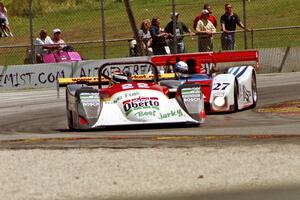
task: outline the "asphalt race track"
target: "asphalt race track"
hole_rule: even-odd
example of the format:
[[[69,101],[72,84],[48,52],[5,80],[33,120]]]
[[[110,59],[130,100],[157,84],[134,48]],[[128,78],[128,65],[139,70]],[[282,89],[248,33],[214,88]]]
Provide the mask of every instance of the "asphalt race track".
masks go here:
[[[206,123],[199,127],[154,127],[102,130],[82,132],[69,132],[66,124],[64,90],[61,91],[61,98],[57,100],[56,89],[31,90],[0,92],[0,155],[2,162],[0,162],[0,199],[105,199],[109,200],[122,199],[187,199],[258,200],[266,200],[299,199],[300,183],[300,72],[281,74],[260,74],[257,81],[259,101],[256,108],[230,114],[207,115]]]
[[[55,89],[12,91],[0,93],[0,124],[1,128],[0,135],[0,141],[9,141],[22,142],[22,140],[30,140],[37,144],[45,142],[58,144],[59,147],[64,147],[65,144],[72,144],[71,147],[78,145],[88,147],[99,147],[104,146],[113,147],[120,145],[123,147],[129,146],[151,146],[155,144],[179,145],[180,141],[190,141],[212,139],[217,139],[214,136],[231,141],[231,139],[251,138],[259,135],[268,137],[271,135],[280,137],[294,135],[293,137],[300,135],[300,114],[299,110],[300,92],[300,72],[276,74],[259,74],[257,78],[258,92],[258,103],[256,109],[251,109],[240,112],[229,114],[220,114],[208,115],[205,123],[200,127],[162,127],[140,128],[136,130],[133,128],[128,130],[116,129],[82,132],[70,132],[67,128],[66,122],[64,89],[61,90],[59,99],[57,98]],[[292,101],[286,108],[284,112],[268,108],[280,103]],[[183,146],[187,145],[191,145],[195,142],[191,142],[191,144],[184,143]],[[7,147],[2,144],[2,148]],[[174,142],[167,142],[170,140]]]

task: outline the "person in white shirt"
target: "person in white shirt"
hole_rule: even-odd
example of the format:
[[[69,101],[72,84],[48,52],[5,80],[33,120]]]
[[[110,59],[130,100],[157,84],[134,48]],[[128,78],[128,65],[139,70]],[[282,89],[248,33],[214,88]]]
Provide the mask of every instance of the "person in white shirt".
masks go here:
[[[202,16],[201,20],[198,21],[196,28],[196,35],[197,33],[200,37],[199,41],[198,39],[199,51],[202,52],[213,51],[213,35],[216,31],[216,29],[212,23],[208,20],[209,16],[209,11],[205,9],[205,10],[202,11]]]
[[[38,63],[41,63],[42,61],[42,56],[54,50],[58,49],[58,46],[54,45],[54,44],[51,38],[47,35],[47,31],[43,29],[42,29],[39,34],[39,35],[38,39],[37,37],[34,43],[35,47],[36,58]]]

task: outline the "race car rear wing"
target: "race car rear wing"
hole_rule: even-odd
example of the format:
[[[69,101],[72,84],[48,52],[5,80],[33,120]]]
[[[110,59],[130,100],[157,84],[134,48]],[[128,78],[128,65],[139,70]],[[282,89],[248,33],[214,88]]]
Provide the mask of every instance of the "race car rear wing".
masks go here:
[[[194,59],[203,64],[210,63],[214,63],[214,64],[218,63],[239,62],[248,61],[252,61],[256,62],[256,71],[259,67],[259,55],[258,50],[246,50],[244,51],[237,51],[215,52],[208,52],[196,53],[178,54],[168,55],[152,56],[151,58],[151,62],[158,66],[168,65],[170,64],[174,64],[179,61],[185,61],[189,59]]]
[[[98,77],[75,77],[73,78],[58,78],[57,83],[58,87],[65,87],[70,84],[79,84],[94,85],[98,85],[99,82]],[[154,75],[152,74],[144,74],[140,75],[132,75],[131,77],[133,81],[148,81],[153,79]],[[160,80],[171,79],[176,77],[175,73],[163,73],[165,74],[160,74],[158,75]],[[110,81],[102,76],[101,80],[103,83],[107,83]]]

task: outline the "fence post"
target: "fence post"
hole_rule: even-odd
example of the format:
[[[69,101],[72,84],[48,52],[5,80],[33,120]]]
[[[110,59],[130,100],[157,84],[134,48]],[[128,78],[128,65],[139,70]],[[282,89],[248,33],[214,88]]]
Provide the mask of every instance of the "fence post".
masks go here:
[[[247,26],[247,22],[246,7],[246,0],[243,0],[243,23],[245,27],[244,34],[244,49],[248,49],[247,40],[247,32],[246,30]]]
[[[177,42],[176,27],[176,18],[175,14],[176,10],[176,0],[172,0],[172,11],[173,15],[172,16],[173,28],[172,33],[173,31],[173,48],[175,55],[177,52]]]
[[[36,63],[35,50],[35,48],[33,38],[33,12],[32,8],[33,0],[30,0],[29,3],[29,21],[30,37],[30,62],[33,63],[31,64]]]
[[[101,18],[102,34],[102,38],[103,54],[103,58],[106,59],[107,52],[106,51],[106,32],[105,21],[104,6],[104,0],[101,0],[100,2],[101,6],[100,4],[101,8]]]
[[[251,31],[251,48],[254,49],[254,32],[252,28]]]

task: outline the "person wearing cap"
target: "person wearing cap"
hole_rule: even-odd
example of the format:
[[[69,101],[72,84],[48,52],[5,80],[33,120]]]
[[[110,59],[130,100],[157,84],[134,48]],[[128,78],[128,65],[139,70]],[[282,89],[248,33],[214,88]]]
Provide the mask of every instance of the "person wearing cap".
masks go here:
[[[222,15],[220,20],[221,24],[221,31],[223,32],[221,36],[222,51],[223,50],[234,50],[235,44],[235,35],[234,31],[236,30],[236,25],[240,26],[242,29],[247,30],[248,30],[242,23],[238,15],[234,13],[233,13],[231,4],[228,3],[224,5],[225,7],[225,14]]]
[[[209,16],[209,11],[205,9],[201,12],[201,20],[198,21],[196,28],[196,34],[199,36],[198,41],[198,46],[199,52],[202,52],[213,51],[213,35],[216,31],[216,29],[212,23],[212,22],[208,20]]]
[[[38,39],[37,37],[34,43],[35,45],[35,51],[37,62],[40,63],[42,62],[42,56],[52,51],[53,50],[57,49],[57,46],[53,45],[54,44],[51,38],[47,35],[47,31],[45,29],[41,29],[39,35]]]
[[[216,29],[217,27],[217,21],[216,17],[212,14],[212,9],[210,5],[208,4],[204,4],[203,9],[208,10],[209,12],[209,16],[208,20],[212,22],[215,27]],[[199,15],[198,13],[198,15],[195,18],[193,22],[193,26],[196,31],[196,27],[198,22],[202,17],[201,18],[202,14],[202,10]]]
[[[75,51],[74,47],[71,46],[66,44],[64,40],[61,37],[61,33],[63,32],[59,29],[57,28],[53,30],[53,37],[52,39],[54,44],[56,44],[56,48],[57,46],[58,50],[63,51],[71,52]]]
[[[59,49],[61,49],[61,50],[67,46],[65,43],[65,42],[61,37],[61,30],[57,28],[53,30],[53,37],[52,39],[53,43],[58,45]]]
[[[195,34],[182,22],[178,20],[179,16],[179,13],[175,12],[174,15],[175,15],[176,25],[176,30],[175,34],[173,32],[173,20],[169,22],[165,28],[165,32],[169,33],[171,36],[170,40],[169,41],[169,46],[172,54],[173,53],[183,53],[185,52],[185,48],[183,40],[184,38],[183,34],[185,33],[189,33],[191,35]],[[176,41],[174,39],[174,35],[177,35],[176,36],[177,41],[177,45],[173,43]],[[170,14],[171,18],[172,20],[173,18],[173,13]],[[176,46],[177,46],[177,50],[176,52],[174,48]]]

